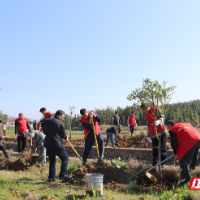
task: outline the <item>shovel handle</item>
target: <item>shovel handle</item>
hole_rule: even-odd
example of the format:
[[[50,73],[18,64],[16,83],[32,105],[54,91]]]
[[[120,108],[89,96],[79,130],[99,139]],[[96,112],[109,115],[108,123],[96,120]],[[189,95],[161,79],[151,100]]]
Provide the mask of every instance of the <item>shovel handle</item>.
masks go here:
[[[171,155],[171,156],[167,158],[161,162],[147,170],[146,172],[152,171],[151,170],[165,162],[171,158],[175,156],[173,155]]]
[[[82,161],[82,159],[78,153],[72,145],[68,139],[67,140],[67,141],[71,147],[72,149],[81,161]]]
[[[92,117],[92,122],[94,135],[95,142],[97,151],[97,155],[99,161],[100,159],[100,157],[98,145],[97,138],[95,130],[93,118]]]

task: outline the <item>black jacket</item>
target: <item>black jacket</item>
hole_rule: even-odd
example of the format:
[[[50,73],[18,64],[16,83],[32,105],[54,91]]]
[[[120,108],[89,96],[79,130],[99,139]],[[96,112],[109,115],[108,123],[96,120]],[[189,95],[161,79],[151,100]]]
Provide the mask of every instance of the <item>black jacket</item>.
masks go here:
[[[37,125],[34,121],[33,125],[33,129],[36,130],[37,130],[36,124]]]
[[[57,118],[51,118],[53,119],[49,119],[43,122],[41,126],[42,126],[44,133],[46,136],[44,142],[44,146],[48,148],[60,148],[65,149],[62,139],[67,139],[67,136],[65,132],[65,127],[64,123]]]
[[[110,132],[116,135],[117,133],[116,129],[114,128],[116,127],[111,127],[107,129],[106,132]]]

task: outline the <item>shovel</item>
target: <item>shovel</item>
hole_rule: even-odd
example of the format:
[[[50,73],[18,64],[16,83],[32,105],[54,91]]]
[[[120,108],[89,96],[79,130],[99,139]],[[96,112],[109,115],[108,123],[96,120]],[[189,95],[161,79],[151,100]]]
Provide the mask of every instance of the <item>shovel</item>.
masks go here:
[[[175,157],[173,156],[175,155],[171,155],[171,156],[167,158],[161,162],[147,170],[145,176],[146,174],[146,178],[147,177],[151,180],[153,180],[153,176],[148,172],[150,171],[156,167],[160,165],[165,162],[171,158]]]
[[[92,122],[93,128],[94,136],[96,147],[98,160],[98,164],[101,165],[100,160],[101,162],[101,158],[100,157],[98,145],[97,138],[95,130],[93,118],[92,117]]]
[[[89,166],[87,164],[83,162],[82,158],[80,156],[71,143],[68,139],[67,137],[67,141],[70,146],[75,153],[83,164],[87,166]]]

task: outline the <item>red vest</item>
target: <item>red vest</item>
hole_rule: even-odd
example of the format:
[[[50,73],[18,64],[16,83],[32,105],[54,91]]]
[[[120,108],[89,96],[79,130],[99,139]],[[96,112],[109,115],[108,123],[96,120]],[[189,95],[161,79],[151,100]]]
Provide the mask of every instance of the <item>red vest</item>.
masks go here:
[[[45,122],[48,118],[50,113],[51,114],[53,114],[49,111],[48,111],[45,116],[44,120]],[[42,131],[43,130],[42,126],[40,130]],[[39,128],[38,129],[39,131]]]
[[[131,126],[135,126],[136,125],[135,122],[135,116],[132,117],[132,115],[129,115],[129,125]]]
[[[187,123],[177,123],[168,131],[171,131],[177,134],[177,156],[180,162],[185,154],[200,140],[200,133],[194,128],[193,128],[191,124]]]
[[[27,129],[27,120],[24,116],[23,119],[18,118],[17,120],[18,124],[18,132],[20,133],[24,133]]]
[[[40,128],[41,122],[38,122],[37,126],[37,130],[41,129]]]
[[[149,130],[148,130],[150,134],[151,135],[155,135],[154,126],[154,114],[153,107],[151,107],[149,112],[146,114],[146,118],[149,122]],[[157,126],[157,133],[159,133],[166,130],[164,123],[161,128],[161,126]],[[155,106],[155,120],[157,120],[157,113],[156,115],[157,110]]]
[[[95,118],[93,118],[94,125],[96,134],[98,137],[100,130],[100,128],[97,121],[96,122]],[[88,135],[91,130],[85,129],[84,128],[85,140],[86,140],[88,136]],[[89,124],[89,120],[82,117],[81,117],[80,121],[84,123]],[[93,110],[89,110],[91,111],[88,111],[88,113],[93,112]]]
[[[53,114],[49,111],[48,111],[45,116],[44,120],[45,122],[48,118],[50,113],[51,114]]]

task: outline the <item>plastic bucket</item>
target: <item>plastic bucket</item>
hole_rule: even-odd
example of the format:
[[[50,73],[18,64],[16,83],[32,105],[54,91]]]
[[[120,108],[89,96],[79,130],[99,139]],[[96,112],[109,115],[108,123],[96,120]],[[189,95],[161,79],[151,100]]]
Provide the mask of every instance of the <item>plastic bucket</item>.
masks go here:
[[[103,194],[103,179],[104,175],[99,173],[97,174],[92,173],[90,174],[86,174],[85,181],[86,179],[85,184],[86,194],[89,194],[91,197],[93,194],[93,189],[98,192],[99,192],[99,196],[102,196]]]

